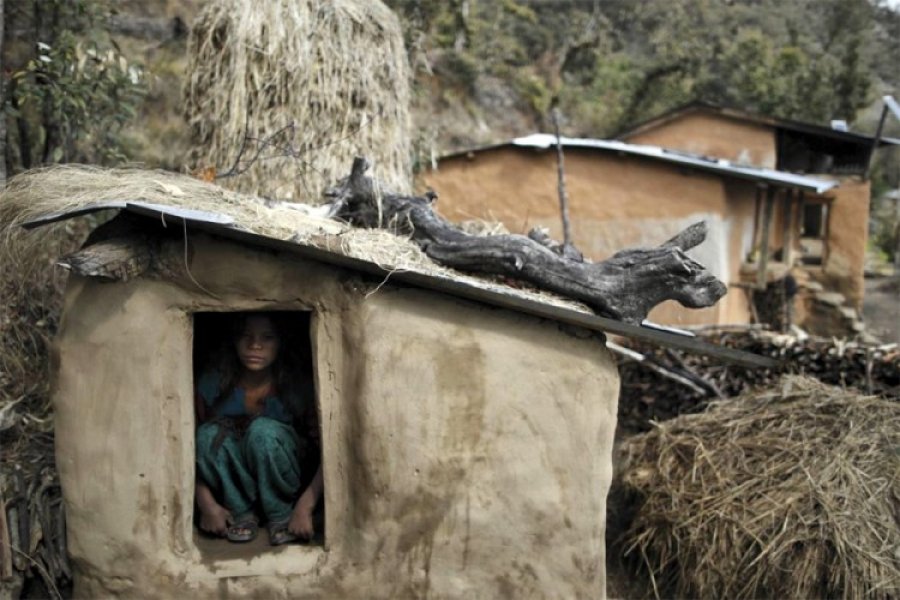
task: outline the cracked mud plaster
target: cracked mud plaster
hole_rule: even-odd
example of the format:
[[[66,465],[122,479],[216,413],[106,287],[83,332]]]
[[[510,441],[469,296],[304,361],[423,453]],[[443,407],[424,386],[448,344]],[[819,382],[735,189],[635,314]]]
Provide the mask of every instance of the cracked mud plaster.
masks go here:
[[[70,551],[76,564],[76,594],[80,597],[315,597],[356,596],[519,597],[523,596],[604,597],[604,527],[618,389],[617,369],[599,339],[559,327],[557,323],[389,284],[367,297],[347,272],[197,236],[191,272],[218,300],[188,286],[145,280],[110,285],[72,278],[56,349],[60,358],[56,378],[58,464],[67,506]],[[327,548],[295,546],[226,560],[203,555],[193,542],[193,434],[190,312],[202,306],[204,310],[303,310],[321,306],[311,322],[323,439]]]

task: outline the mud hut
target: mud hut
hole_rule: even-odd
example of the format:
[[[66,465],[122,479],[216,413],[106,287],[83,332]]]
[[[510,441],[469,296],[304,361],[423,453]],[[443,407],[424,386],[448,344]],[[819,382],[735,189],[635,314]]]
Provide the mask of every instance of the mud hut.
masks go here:
[[[234,190],[286,200],[317,197],[324,186],[343,176],[347,164],[360,152],[372,157],[379,166],[378,177],[395,189],[406,190],[410,186],[409,71],[401,28],[395,15],[378,0],[302,0],[290,1],[214,0],[207,2],[192,26],[190,37],[186,111],[192,137],[192,161],[197,168],[214,169],[219,183]]]
[[[119,215],[93,232],[86,248],[62,263],[85,271],[91,249],[126,242],[133,248],[148,242],[152,251],[118,262],[92,263],[92,276],[71,274],[55,350],[54,392],[57,463],[66,506],[68,540],[77,597],[214,595],[294,596],[551,595],[603,597],[605,584],[604,549],[605,499],[610,480],[618,379],[614,365],[596,330],[567,323],[590,316],[571,302],[460,275],[434,266],[410,243],[384,232],[361,232],[289,207],[241,196],[195,180],[163,173],[63,168],[17,179],[4,194],[4,209],[35,226],[55,227],[78,213],[115,210]],[[309,343],[320,419],[325,511],[324,538],[317,544],[284,547],[238,546],[201,537],[194,523],[194,357],[204,320],[233,311],[276,311],[295,315],[299,336]]]

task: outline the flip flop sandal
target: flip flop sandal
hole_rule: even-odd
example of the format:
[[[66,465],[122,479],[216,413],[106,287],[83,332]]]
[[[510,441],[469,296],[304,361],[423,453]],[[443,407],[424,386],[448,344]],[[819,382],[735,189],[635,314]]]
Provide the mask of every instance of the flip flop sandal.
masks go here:
[[[268,526],[270,545],[275,546],[281,545],[296,541],[300,538],[288,530],[289,520],[277,522],[270,522]]]
[[[233,521],[228,527],[226,534],[226,538],[231,542],[240,543],[249,542],[255,539],[258,533],[258,525],[256,517],[251,513],[249,513],[233,520]]]

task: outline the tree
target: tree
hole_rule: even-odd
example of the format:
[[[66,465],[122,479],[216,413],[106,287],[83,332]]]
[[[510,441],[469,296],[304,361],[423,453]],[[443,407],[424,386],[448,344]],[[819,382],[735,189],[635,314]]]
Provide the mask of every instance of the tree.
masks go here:
[[[387,0],[405,22],[408,40],[415,40],[416,56],[426,58],[414,63],[435,66],[420,82],[419,95],[444,95],[425,110],[431,117],[449,106],[462,106],[482,131],[492,129],[492,140],[522,130],[496,131],[499,122],[521,127],[523,120],[542,128],[549,103],[556,97],[569,134],[602,136],[691,100],[701,99],[771,115],[823,123],[835,117],[852,121],[869,102],[878,78],[892,86],[900,85],[897,67],[900,56],[900,13],[887,7],[884,0],[650,0],[635,3],[624,0],[518,0],[430,2],[423,0]],[[507,85],[524,120],[508,119],[509,101],[500,108],[490,106],[491,96],[482,93],[486,81]],[[457,143],[474,142],[456,130],[443,134]],[[447,90],[451,88],[456,104],[447,101]],[[459,118],[449,128],[467,127]]]
[[[4,72],[4,25],[5,21],[4,16],[4,0],[0,0],[0,106],[4,107],[4,110],[0,111],[0,189],[5,188],[6,178],[6,144],[7,132],[5,108],[6,89]]]
[[[123,125],[132,117],[143,92],[143,74],[139,66],[130,64],[117,50],[104,30],[111,6],[102,0],[6,0],[5,27],[17,29],[16,44],[6,44],[3,55],[8,86],[3,97],[7,125],[11,123],[5,155],[8,171],[15,172],[42,164],[73,161],[103,163],[118,162],[125,158],[119,133]]]

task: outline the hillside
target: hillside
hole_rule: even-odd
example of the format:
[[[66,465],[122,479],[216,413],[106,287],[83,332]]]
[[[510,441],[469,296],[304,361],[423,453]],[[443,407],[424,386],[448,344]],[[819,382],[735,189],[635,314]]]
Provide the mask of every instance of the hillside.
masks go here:
[[[888,8],[884,1],[850,0],[647,0],[637,3],[626,0],[454,0],[447,2],[386,0],[402,21],[413,74],[415,152],[420,163],[450,150],[549,128],[550,107],[559,106],[564,134],[579,136],[610,136],[630,124],[693,99],[702,99],[768,114],[825,123],[834,118],[846,119],[855,130],[873,132],[882,94],[900,91],[900,14]],[[88,152],[65,153],[65,160],[117,162],[123,160],[178,170],[186,168],[189,132],[181,115],[186,46],[185,29],[203,5],[202,0],[121,1],[75,0],[65,9],[34,8],[31,0],[6,0],[4,65],[12,73],[38,56],[31,43],[69,35],[121,52],[122,58],[141,69],[144,95],[111,131],[109,144],[121,144],[122,153],[111,156]],[[59,10],[89,10],[99,15],[90,30],[68,31]],[[20,153],[6,153],[10,173],[23,169]],[[40,130],[44,123],[31,123],[32,135],[40,137]],[[900,135],[900,124],[891,124],[887,132]],[[55,27],[33,22],[40,14]],[[101,119],[87,109],[82,120]],[[54,163],[63,157],[48,152],[46,158]],[[11,120],[8,125],[13,134],[22,128]]]
[[[551,105],[559,105],[567,134],[579,136],[608,136],[637,121],[696,98],[762,113],[823,123],[840,118],[865,131],[874,129],[874,111],[866,109],[882,94],[897,91],[900,80],[896,67],[900,54],[900,14],[865,0],[779,1],[652,0],[644,1],[525,0],[496,2],[465,0],[443,3],[425,3],[414,0],[388,0],[404,21],[417,90],[417,130],[425,145],[434,144],[444,150],[549,127],[548,116]]]

